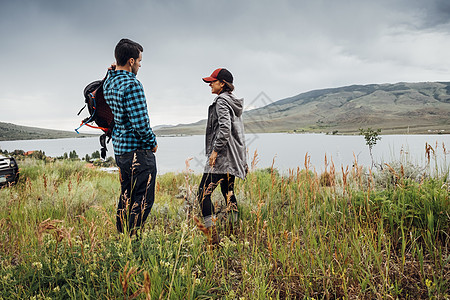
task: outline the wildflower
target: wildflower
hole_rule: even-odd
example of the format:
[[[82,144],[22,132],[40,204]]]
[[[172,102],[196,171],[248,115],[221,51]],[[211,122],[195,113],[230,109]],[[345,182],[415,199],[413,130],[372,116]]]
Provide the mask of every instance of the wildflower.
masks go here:
[[[432,281],[428,279],[427,280],[426,278],[425,283],[428,289],[429,288],[430,288],[432,284]]]
[[[32,265],[32,267],[36,268],[38,271],[42,269],[43,266],[41,262],[33,262]]]
[[[58,293],[60,291],[60,287],[58,286],[57,286],[52,290],[56,293]]]
[[[228,248],[237,245],[234,242],[227,237],[225,237],[221,240],[220,245],[226,249]]]
[[[11,274],[9,273],[3,277],[3,282],[6,283],[8,282],[11,276]]]
[[[185,274],[185,268],[184,267],[180,267],[178,271],[179,271],[180,274],[184,276]]]

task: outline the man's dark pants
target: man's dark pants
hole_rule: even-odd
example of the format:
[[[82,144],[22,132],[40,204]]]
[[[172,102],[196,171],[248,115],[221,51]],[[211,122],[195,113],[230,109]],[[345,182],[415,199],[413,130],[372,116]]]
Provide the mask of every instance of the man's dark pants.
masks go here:
[[[136,150],[122,155],[116,155],[116,162],[120,170],[121,194],[118,205],[116,220],[116,225],[119,232],[123,233],[125,229],[130,235],[135,234],[137,230],[141,227],[147,218],[154,202],[156,175],[157,171],[155,155],[149,150]]]

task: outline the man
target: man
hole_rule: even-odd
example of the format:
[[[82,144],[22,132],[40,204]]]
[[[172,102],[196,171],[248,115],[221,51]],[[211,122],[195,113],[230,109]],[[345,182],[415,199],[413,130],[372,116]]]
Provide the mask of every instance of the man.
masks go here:
[[[151,210],[154,201],[156,172],[156,162],[154,154],[157,150],[157,144],[155,135],[151,129],[143,87],[136,76],[141,65],[143,47],[139,44],[128,39],[121,39],[115,49],[116,68],[109,71],[108,77],[104,84],[104,96],[114,115],[114,128],[112,132],[112,139],[116,162],[120,170],[121,192],[117,210],[116,223],[117,228],[120,233],[127,232],[131,235],[137,235],[137,231],[141,228]]]

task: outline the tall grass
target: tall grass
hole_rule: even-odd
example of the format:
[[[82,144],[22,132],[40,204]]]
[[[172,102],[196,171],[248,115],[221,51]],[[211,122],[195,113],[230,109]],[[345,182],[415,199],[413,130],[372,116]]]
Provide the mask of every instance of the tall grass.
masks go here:
[[[325,172],[318,174],[305,156],[305,165],[282,176],[275,168],[256,169],[257,156],[255,154],[253,167],[246,180],[236,182],[236,191],[240,208],[240,223],[237,233],[227,236],[221,228],[226,215],[226,205],[219,191],[212,196],[217,207],[219,232],[223,236],[220,248],[213,250],[206,246],[206,238],[197,228],[192,218],[200,213],[194,196],[201,177],[189,171],[158,176],[155,203],[140,241],[117,234],[114,223],[115,207],[120,189],[117,175],[86,168],[82,162],[25,160],[20,162],[21,170],[20,182],[15,187],[0,189],[0,299],[197,299],[212,298],[235,299],[357,299],[445,299],[449,297],[450,259],[449,253],[450,231],[449,169],[447,162],[434,162],[431,155],[428,167],[434,172],[424,172],[419,176],[408,176],[411,166],[390,164],[381,171],[373,171],[355,163],[352,167],[336,166],[325,158]]]

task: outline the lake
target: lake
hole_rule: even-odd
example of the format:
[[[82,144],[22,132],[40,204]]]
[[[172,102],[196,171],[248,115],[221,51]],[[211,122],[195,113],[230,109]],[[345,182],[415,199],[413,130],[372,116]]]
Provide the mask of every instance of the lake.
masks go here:
[[[258,160],[257,167],[262,168],[270,167],[273,163],[275,168],[284,173],[290,169],[303,168],[306,154],[310,157],[311,166],[319,172],[323,170],[325,165],[325,154],[329,162],[332,158],[336,168],[351,166],[356,158],[359,164],[370,167],[371,161],[368,147],[363,136],[351,136],[312,134],[264,133],[265,134],[247,134],[246,138],[249,155],[249,167],[256,150]],[[435,150],[439,163],[448,166],[447,156],[448,150],[444,156],[444,147],[450,148],[450,135],[386,135],[374,146],[372,150],[376,163],[397,161],[406,155],[412,163],[423,165],[426,161],[425,154],[425,143],[431,144]],[[191,157],[190,168],[196,172],[202,172],[206,158],[204,154],[204,136],[196,135],[194,136],[170,137],[158,137],[158,150],[156,154],[159,174],[170,172],[182,172],[185,168],[185,160]],[[47,156],[57,157],[75,150],[80,158],[90,155],[100,148],[98,138],[83,138],[40,140],[10,141],[0,141],[0,149],[10,151],[17,149],[26,151],[35,150],[43,150]],[[113,156],[112,145],[108,143],[108,156]]]

